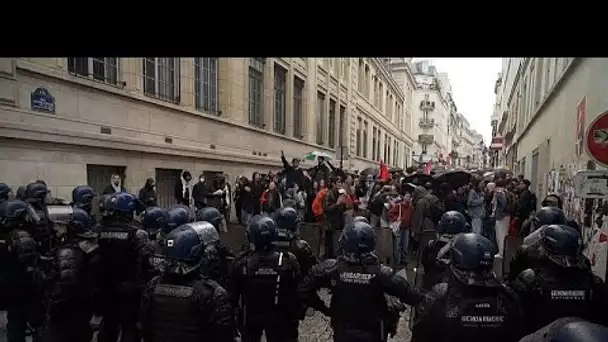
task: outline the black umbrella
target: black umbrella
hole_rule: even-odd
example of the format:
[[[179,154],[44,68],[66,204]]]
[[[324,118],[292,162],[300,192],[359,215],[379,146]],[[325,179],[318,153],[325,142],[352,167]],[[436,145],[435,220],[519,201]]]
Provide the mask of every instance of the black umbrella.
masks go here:
[[[463,170],[456,170],[454,171],[450,171],[434,176],[434,183],[438,185],[445,182],[449,184],[452,189],[456,189],[460,187],[469,183],[472,175],[468,172]]]
[[[414,174],[409,176],[408,176],[403,179],[402,183],[409,183],[420,186],[424,186],[427,182],[431,182],[433,181],[433,177],[429,175],[423,174]]]
[[[370,175],[375,176],[379,174],[379,169],[374,167],[370,167],[365,169],[360,172],[360,175]]]

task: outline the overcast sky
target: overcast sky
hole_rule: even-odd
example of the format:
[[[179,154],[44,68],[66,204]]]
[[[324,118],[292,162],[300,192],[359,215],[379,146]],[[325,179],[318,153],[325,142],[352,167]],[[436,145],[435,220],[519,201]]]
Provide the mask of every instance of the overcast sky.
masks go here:
[[[447,72],[449,77],[452,88],[452,94],[458,110],[461,113],[466,117],[473,129],[482,134],[486,145],[490,143],[491,129],[490,122],[495,100],[494,87],[498,74],[501,70],[501,58],[442,58],[424,57],[422,58],[415,58],[414,61],[426,60],[430,60],[431,64],[435,66],[438,72]]]

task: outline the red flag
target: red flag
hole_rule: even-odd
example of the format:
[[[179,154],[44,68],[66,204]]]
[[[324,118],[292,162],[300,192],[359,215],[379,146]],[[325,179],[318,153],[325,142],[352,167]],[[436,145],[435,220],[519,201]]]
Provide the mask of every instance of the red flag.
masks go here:
[[[426,175],[430,175],[431,169],[432,169],[432,165],[430,161],[425,164],[425,166],[424,171]]]
[[[388,168],[388,166],[381,161],[380,162],[380,168],[379,177],[380,179],[385,181],[390,179],[390,174]]]

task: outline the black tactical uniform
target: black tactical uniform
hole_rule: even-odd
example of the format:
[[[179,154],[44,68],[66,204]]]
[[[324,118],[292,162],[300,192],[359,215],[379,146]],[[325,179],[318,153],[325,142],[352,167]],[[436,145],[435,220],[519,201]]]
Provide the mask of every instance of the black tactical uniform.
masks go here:
[[[221,225],[224,219],[224,217],[219,210],[213,207],[205,207],[197,212],[197,221],[201,222],[202,221],[210,223],[215,228],[218,233],[217,237],[218,241],[208,242],[207,255],[204,259],[208,263],[201,268],[204,274],[219,282],[223,287],[227,287],[227,279],[229,275],[236,256],[230,249],[228,246],[222,243],[219,234]],[[211,233],[208,237],[212,237]]]
[[[567,220],[566,217],[561,209],[554,207],[543,207],[536,212],[534,216],[530,219],[532,230],[531,234],[525,238],[522,244],[515,253],[510,263],[508,277],[508,281],[511,282],[523,271],[529,268],[534,268],[539,256],[538,244],[541,236],[540,228],[549,225],[556,224],[561,225],[566,224]]]
[[[297,292],[297,287],[301,280],[300,267],[295,256],[291,253],[278,251],[275,246],[278,239],[278,230],[275,223],[271,218],[258,216],[251,219],[247,231],[248,240],[254,247],[253,251],[236,260],[231,275],[228,291],[234,306],[239,308],[239,328],[244,342],[259,342],[264,331],[268,342],[279,341],[283,342],[298,341],[298,323],[300,307],[300,301],[296,298]]]
[[[1,203],[9,199],[11,199],[10,198],[12,191],[10,187],[4,183],[0,183],[0,203]]]
[[[83,342],[90,341],[92,337],[90,322],[95,310],[95,296],[99,293],[100,255],[90,215],[84,209],[74,208],[71,219],[68,224],[65,239],[55,251],[51,269],[48,275],[50,286],[48,298],[47,319],[43,336],[43,341],[64,341]]]
[[[373,252],[376,240],[373,228],[361,220],[347,225],[343,231],[339,242],[343,253],[336,259],[328,259],[312,268],[301,290],[310,306],[322,312],[324,304],[316,297],[317,290],[321,288],[331,289],[332,297],[329,311],[334,332],[334,341],[340,342],[345,341],[386,341],[390,330],[385,323],[390,319],[385,294],[397,297],[405,304],[413,306],[418,304],[422,300],[422,295],[410,286],[405,279],[394,274],[392,269],[381,264]]]
[[[437,257],[439,252],[456,234],[468,232],[468,225],[464,215],[456,211],[449,211],[442,215],[437,228],[439,238],[430,240],[426,245],[422,247],[422,256],[421,261],[424,268],[423,283],[422,288],[429,290],[435,285],[444,281],[447,274],[447,266],[450,255],[446,255],[439,259]]]
[[[608,341],[608,327],[592,323],[576,317],[569,317],[559,319],[551,323],[539,330],[521,339],[520,342],[603,342]]]
[[[25,191],[25,201],[29,203],[34,209],[39,218],[36,222],[31,233],[38,244],[38,252],[42,255],[48,255],[51,251],[56,243],[56,239],[54,227],[48,216],[47,205],[45,201],[46,197],[49,192],[45,184],[41,182],[35,182],[27,185]]]
[[[234,341],[235,329],[233,310],[226,291],[214,281],[201,276],[199,269],[203,255],[203,241],[201,237],[207,234],[195,223],[181,226],[173,230],[165,237],[164,256],[166,260],[166,271],[148,283],[142,299],[141,324],[144,341],[166,342],[173,341],[188,342],[192,341],[229,342]]]
[[[300,266],[302,275],[306,276],[311,268],[320,261],[315,257],[309,244],[305,240],[298,238],[298,226],[300,222],[300,219],[296,210],[290,207],[285,207],[280,209],[276,213],[276,223],[278,227],[279,235],[279,240],[277,245],[281,251],[293,253],[296,257]]]
[[[534,266],[520,273],[512,285],[521,298],[527,319],[527,332],[532,332],[559,318],[571,316],[577,316],[601,324],[608,324],[608,316],[605,312],[608,302],[608,294],[605,284],[600,278],[593,274],[588,264],[581,255],[582,243],[580,235],[574,228],[564,225],[550,225],[540,229],[539,253]]]
[[[43,276],[35,266],[38,255],[36,242],[30,233],[33,229],[35,211],[27,203],[17,199],[11,199],[0,203],[0,308],[7,311],[7,342],[24,342],[29,325],[36,337],[40,331],[44,320],[43,293]]]
[[[100,230],[98,240],[102,263],[102,275],[101,286],[104,306],[101,310],[102,316],[102,321],[99,331],[98,340],[102,342],[107,341],[117,341],[121,329],[121,341],[138,341],[139,335],[136,328],[138,309],[140,305],[141,293],[145,284],[145,272],[151,252],[149,242],[148,233],[138,227],[133,221],[133,212],[137,206],[133,195],[126,193],[115,193],[105,197],[100,209],[104,212],[104,216],[100,223]]]
[[[522,335],[523,314],[515,293],[497,280],[492,270],[494,258],[492,242],[483,236],[473,233],[457,234],[440,252],[440,256],[446,254],[449,248],[450,262],[447,281],[436,285],[418,308],[412,331],[412,342],[446,342],[450,341],[485,342],[516,342]]]

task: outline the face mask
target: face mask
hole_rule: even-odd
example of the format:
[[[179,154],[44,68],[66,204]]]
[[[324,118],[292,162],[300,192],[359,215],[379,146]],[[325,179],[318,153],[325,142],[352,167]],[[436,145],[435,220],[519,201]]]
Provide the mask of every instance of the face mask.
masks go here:
[[[205,180],[204,178],[200,178],[199,180],[202,184]]]

